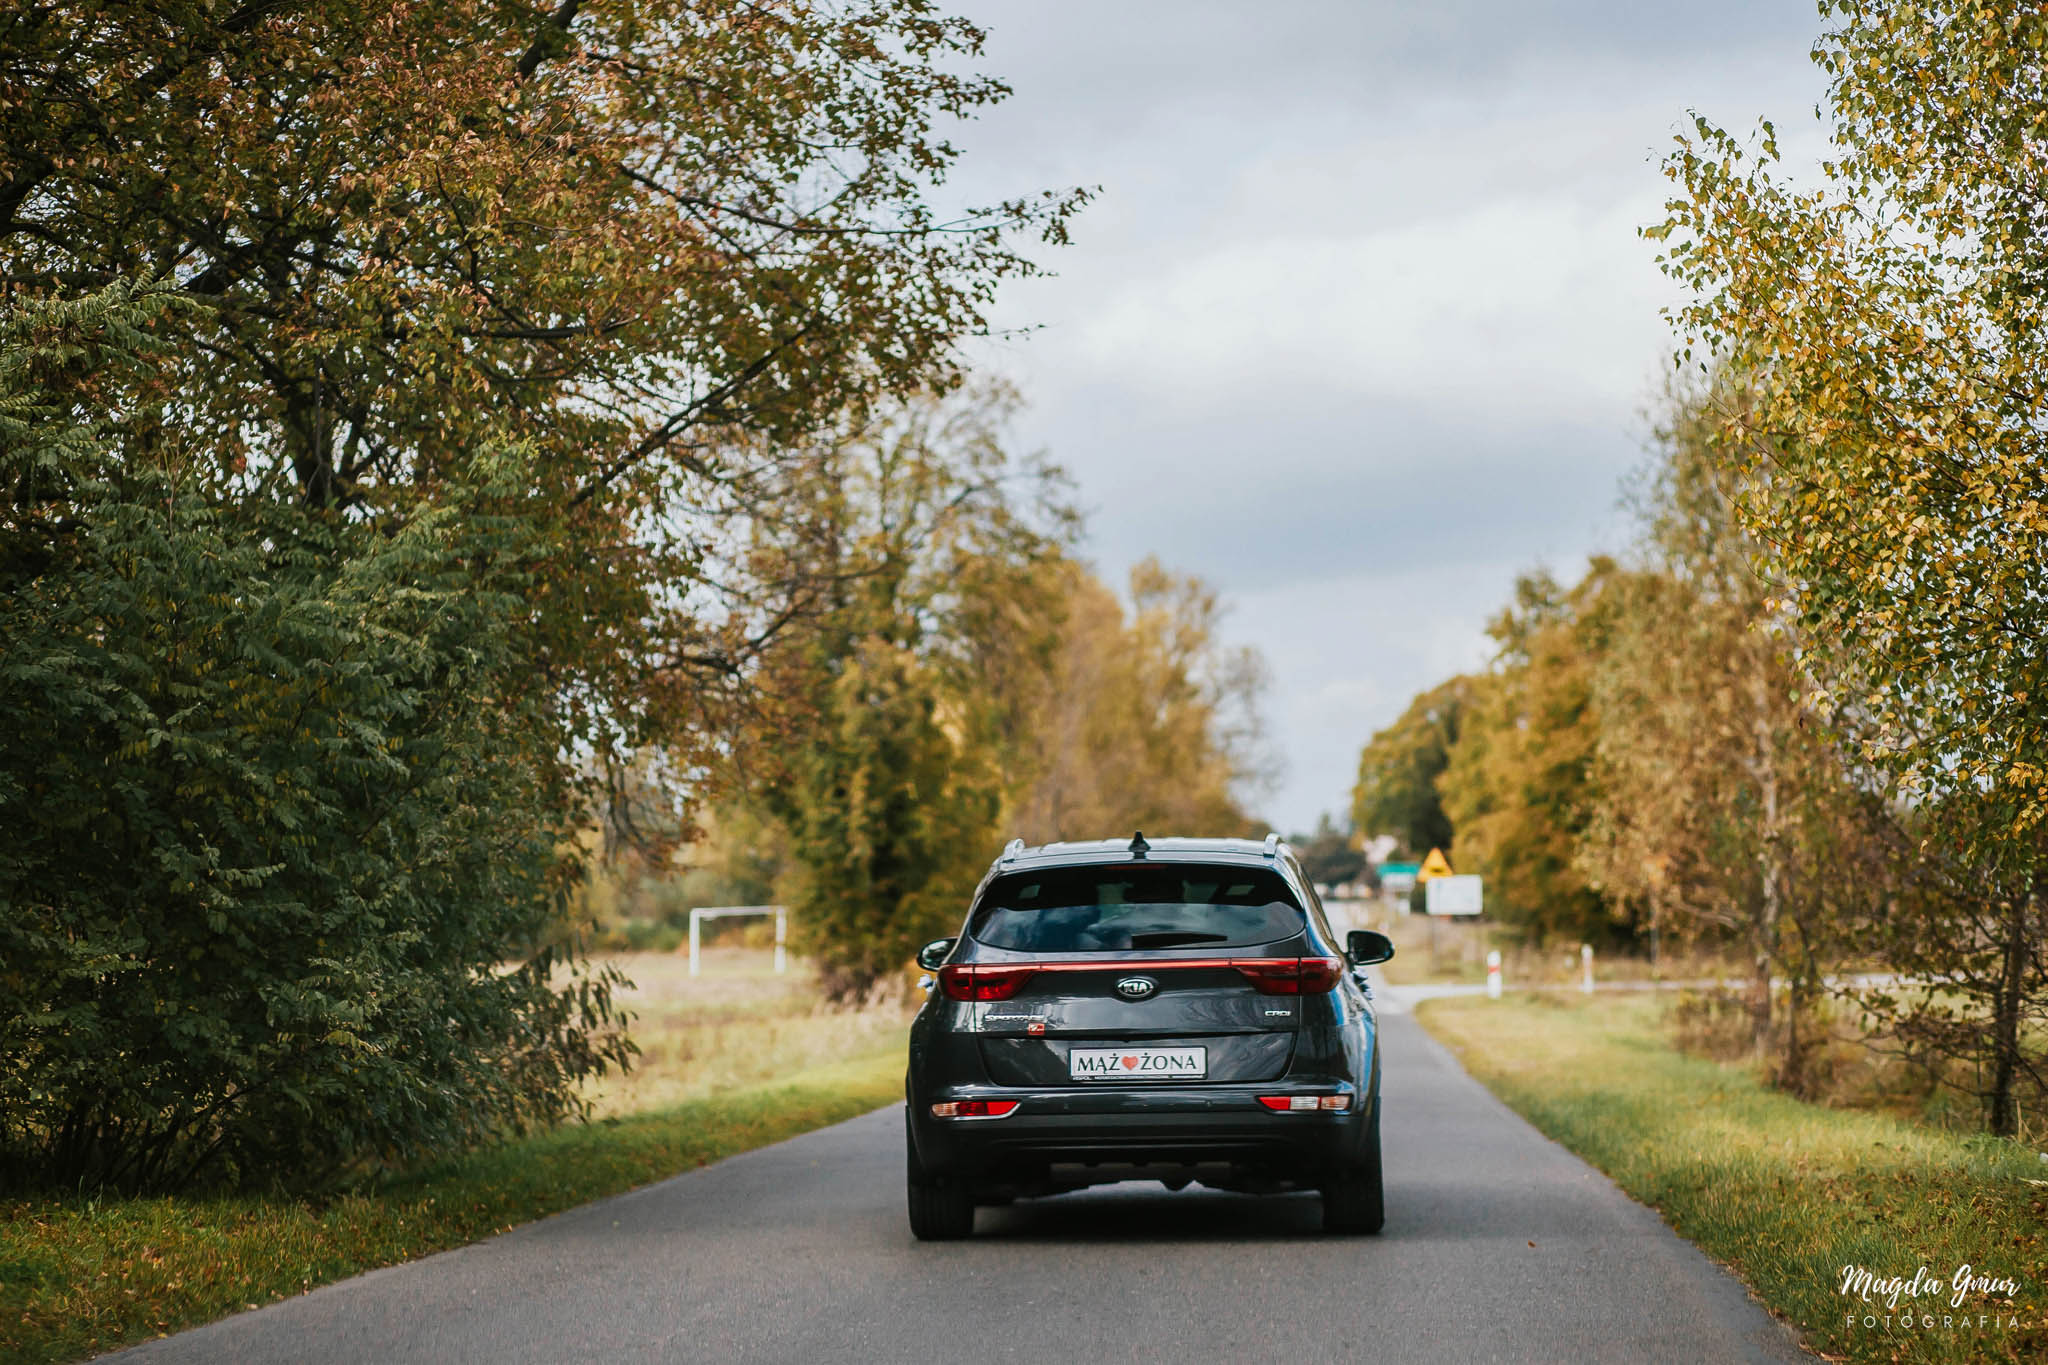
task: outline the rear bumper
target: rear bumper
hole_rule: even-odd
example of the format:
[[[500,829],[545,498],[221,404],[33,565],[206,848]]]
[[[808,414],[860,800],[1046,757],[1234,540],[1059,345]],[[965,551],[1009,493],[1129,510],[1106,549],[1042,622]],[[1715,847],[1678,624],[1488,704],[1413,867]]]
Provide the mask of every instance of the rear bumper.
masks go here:
[[[1278,1082],[1249,1085],[1035,1090],[973,1086],[947,1088],[912,1109],[910,1127],[921,1165],[934,1175],[985,1185],[1066,1188],[1131,1178],[1166,1178],[1183,1173],[1211,1184],[1227,1179],[1247,1184],[1312,1184],[1359,1161],[1377,1098],[1347,1084]],[[1019,1101],[1018,1109],[1001,1119],[939,1119],[930,1115],[931,1102],[975,1098]],[[1259,1104],[1260,1095],[1351,1094],[1353,1106],[1344,1112],[1275,1112]]]

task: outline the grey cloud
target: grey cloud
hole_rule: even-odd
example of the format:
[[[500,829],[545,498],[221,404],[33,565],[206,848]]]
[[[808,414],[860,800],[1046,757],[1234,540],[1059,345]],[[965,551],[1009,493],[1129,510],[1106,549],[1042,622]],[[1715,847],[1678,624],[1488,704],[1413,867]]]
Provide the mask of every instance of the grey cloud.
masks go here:
[[[1071,121],[1119,133],[1130,126],[1120,120],[1203,104],[1232,108],[1251,102],[1372,107],[1461,86],[1480,86],[1534,60],[1558,72],[1562,93],[1571,93],[1567,74],[1617,57],[1631,63],[1675,64],[1700,59],[1741,62],[1751,54],[1803,54],[1818,29],[1815,7],[1795,0],[1740,0],[1716,5],[1652,0],[1576,0],[1521,4],[1510,0],[1449,0],[1445,3],[1375,3],[1341,0],[1254,3],[1250,0],[957,0],[951,7],[990,30],[988,69],[1045,99],[1033,121]]]
[[[1343,806],[1357,746],[1423,686],[1487,656],[1483,626],[1519,571],[1545,561],[1565,573],[1619,536],[1618,477],[1641,459],[1639,408],[1669,343],[1655,312],[1669,294],[1635,232],[1663,196],[1653,157],[1693,106],[1738,126],[1763,113],[1793,124],[1822,89],[1806,57],[1819,20],[1804,0],[1553,0],[1549,3],[1253,3],[1249,0],[968,0],[957,7],[991,30],[984,68],[1013,84],[1012,99],[956,132],[965,155],[950,193],[977,203],[1032,187],[1100,182],[1105,193],[1076,226],[1076,245],[1049,260],[1059,277],[1008,288],[995,309],[998,326],[1045,325],[1035,336],[981,345],[977,357],[1018,379],[1031,406],[1019,435],[1069,467],[1093,512],[1090,550],[1113,578],[1146,552],[1206,576],[1243,607],[1231,629],[1264,648],[1275,670],[1273,724],[1291,771],[1269,808],[1287,826]]]

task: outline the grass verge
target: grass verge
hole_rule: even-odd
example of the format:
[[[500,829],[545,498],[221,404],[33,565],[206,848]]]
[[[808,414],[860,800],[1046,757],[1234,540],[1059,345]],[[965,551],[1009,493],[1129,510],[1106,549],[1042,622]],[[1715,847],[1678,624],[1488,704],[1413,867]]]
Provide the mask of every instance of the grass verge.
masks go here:
[[[291,1199],[137,1199],[0,1204],[0,1361],[10,1365],[67,1361],[203,1323],[355,1274],[470,1242],[534,1219],[872,1110],[901,1096],[904,1056],[900,1044],[779,1080],[646,1113],[563,1129],[497,1147],[319,1205]]]
[[[631,1034],[641,1050],[630,1073],[610,1072],[585,1087],[599,1117],[624,1117],[751,1085],[766,1078],[875,1052],[903,1040],[914,1012],[914,1001],[897,997],[854,1008],[821,1007],[822,991],[812,964],[793,960],[787,972],[775,975],[771,950],[706,948],[701,977],[689,977],[686,955],[624,952],[605,957],[635,984],[615,997],[634,1017]]]
[[[2043,1284],[2047,1277],[2048,1167],[2025,1147],[1981,1136],[1961,1136],[1883,1115],[1809,1105],[1762,1086],[1747,1068],[1680,1054],[1667,1040],[1663,1002],[1653,997],[1575,997],[1526,994],[1497,1001],[1468,997],[1423,1002],[1418,1015],[1475,1076],[1533,1124],[1595,1165],[1709,1255],[1733,1268],[1768,1307],[1795,1325],[1808,1346],[1835,1358],[1859,1361],[2048,1360]],[[1845,1266],[1912,1280],[1919,1266],[1946,1284],[1940,1295],[1899,1296],[1898,1308],[1841,1293]],[[1950,1306],[1956,1269],[1966,1265],[1976,1274],[2017,1281],[2017,1294],[1966,1294],[1963,1307]]]

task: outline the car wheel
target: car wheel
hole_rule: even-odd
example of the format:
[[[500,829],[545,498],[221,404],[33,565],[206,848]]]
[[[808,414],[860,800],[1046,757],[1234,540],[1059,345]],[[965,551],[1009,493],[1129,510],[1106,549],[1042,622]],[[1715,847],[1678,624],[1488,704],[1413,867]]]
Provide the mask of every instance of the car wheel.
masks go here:
[[[943,1179],[926,1172],[918,1159],[915,1143],[910,1137],[906,1119],[906,1191],[909,1222],[914,1236],[921,1241],[956,1240],[969,1236],[973,1229],[975,1206],[970,1188],[958,1182]]]
[[[1377,1234],[1384,1225],[1384,1199],[1377,1106],[1368,1131],[1363,1158],[1360,1163],[1330,1180],[1323,1188],[1323,1218],[1325,1232],[1344,1234]]]

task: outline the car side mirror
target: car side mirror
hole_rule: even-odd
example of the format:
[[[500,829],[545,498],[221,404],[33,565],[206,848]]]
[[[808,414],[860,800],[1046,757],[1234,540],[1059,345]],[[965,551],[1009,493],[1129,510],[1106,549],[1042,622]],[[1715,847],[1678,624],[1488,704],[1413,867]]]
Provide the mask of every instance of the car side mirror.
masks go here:
[[[1347,951],[1354,964],[1362,966],[1387,961],[1395,955],[1395,946],[1387,935],[1371,930],[1353,930],[1347,936]]]
[[[916,962],[922,968],[928,971],[936,971],[957,943],[957,938],[944,938],[929,942],[920,948],[916,956]]]

